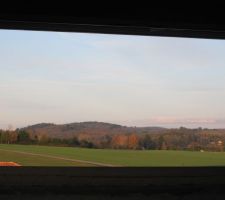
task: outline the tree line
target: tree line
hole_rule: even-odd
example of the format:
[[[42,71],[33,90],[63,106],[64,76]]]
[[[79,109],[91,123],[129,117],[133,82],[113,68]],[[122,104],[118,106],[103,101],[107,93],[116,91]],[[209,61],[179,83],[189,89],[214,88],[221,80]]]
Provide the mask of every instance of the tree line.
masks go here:
[[[23,130],[18,129],[14,131],[10,130],[0,130],[0,144],[30,144],[60,146],[80,147],[91,148],[114,149],[126,149],[149,150],[181,150],[204,151],[225,151],[225,130],[215,129],[190,129],[182,127],[177,129],[168,129],[159,133],[147,133],[139,134],[135,133],[119,134],[107,134],[97,139],[90,137],[80,139],[77,135],[71,138],[52,138],[45,134],[39,134],[35,135]]]

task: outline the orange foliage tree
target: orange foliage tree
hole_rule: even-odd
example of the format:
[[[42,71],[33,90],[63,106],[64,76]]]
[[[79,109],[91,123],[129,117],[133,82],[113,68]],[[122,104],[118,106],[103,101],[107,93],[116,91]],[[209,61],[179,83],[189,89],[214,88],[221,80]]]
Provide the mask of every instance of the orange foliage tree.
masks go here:
[[[124,135],[117,135],[113,136],[111,143],[112,148],[127,148],[128,142],[128,136]]]
[[[128,138],[128,148],[131,149],[137,149],[138,148],[139,140],[137,136],[138,135],[133,134],[131,135],[129,135]]]

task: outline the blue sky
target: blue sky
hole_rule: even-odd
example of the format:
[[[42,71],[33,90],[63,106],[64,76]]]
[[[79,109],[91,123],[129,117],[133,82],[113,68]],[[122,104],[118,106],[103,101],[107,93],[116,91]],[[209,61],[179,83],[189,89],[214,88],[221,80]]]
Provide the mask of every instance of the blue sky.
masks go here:
[[[24,31],[0,30],[0,128],[7,128],[10,123],[15,128],[43,122],[64,123],[87,121],[102,121],[134,126],[154,126],[177,127],[181,126],[194,127],[225,128],[225,41],[217,40],[137,36],[72,33]]]

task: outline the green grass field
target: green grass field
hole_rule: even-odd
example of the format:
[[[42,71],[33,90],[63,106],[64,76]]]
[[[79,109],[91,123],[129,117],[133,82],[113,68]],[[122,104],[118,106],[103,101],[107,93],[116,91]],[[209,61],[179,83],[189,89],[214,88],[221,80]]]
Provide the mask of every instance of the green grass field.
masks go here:
[[[201,152],[179,151],[155,150],[113,150],[91,149],[80,148],[64,147],[50,147],[46,146],[26,145],[12,145],[0,144],[0,161],[10,161],[15,162],[23,166],[103,166],[108,164],[114,166],[225,166],[225,152]]]

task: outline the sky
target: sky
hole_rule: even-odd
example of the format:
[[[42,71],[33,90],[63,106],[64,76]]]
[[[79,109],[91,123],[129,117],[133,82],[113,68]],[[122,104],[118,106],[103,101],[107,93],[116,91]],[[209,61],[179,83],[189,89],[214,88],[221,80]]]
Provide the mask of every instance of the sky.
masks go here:
[[[131,126],[150,126],[177,127],[183,126],[193,128],[197,127],[214,128],[225,128],[225,41],[219,40],[162,37],[75,33],[28,31],[0,30],[0,129],[6,129],[9,125],[18,128],[38,123],[53,123],[60,124],[87,121],[99,121]]]

